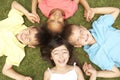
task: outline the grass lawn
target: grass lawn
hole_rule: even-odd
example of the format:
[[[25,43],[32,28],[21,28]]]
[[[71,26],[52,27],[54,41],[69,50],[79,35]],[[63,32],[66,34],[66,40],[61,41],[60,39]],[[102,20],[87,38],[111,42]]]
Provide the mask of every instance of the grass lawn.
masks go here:
[[[27,47],[25,48],[26,56],[19,67],[14,67],[14,69],[18,72],[22,74],[31,76],[33,79],[34,80],[42,80],[43,78],[43,74],[45,70],[49,67],[51,67],[51,65],[45,61],[43,61],[40,55],[39,48],[33,49]],[[95,15],[94,19],[90,22],[89,23],[85,21],[85,19],[83,17],[83,10],[82,6],[79,5],[79,9],[78,10],[73,17],[69,18],[67,21],[68,23],[79,24],[80,24],[87,27],[85,28],[91,28],[91,23],[99,17],[101,15]],[[87,0],[90,6],[93,7],[94,7],[111,6],[120,8],[120,0]],[[0,20],[4,19],[6,18],[8,13],[10,9],[10,6],[13,0],[0,0]],[[78,57],[81,63],[82,65],[84,61],[86,61],[90,63],[90,62],[87,55],[86,54],[81,48],[77,48],[76,47],[75,52],[77,52]],[[0,58],[0,80],[13,80],[7,77],[2,74],[2,68],[5,62],[6,57],[5,56],[1,57]],[[27,9],[30,11],[31,9],[31,4],[32,0],[16,0],[19,2]],[[35,25],[41,25],[45,20],[46,22],[46,19],[41,13],[39,9],[38,8],[38,12],[41,18],[41,23],[39,24],[33,24]],[[120,18],[119,16],[114,25],[115,27],[120,29]],[[120,80],[120,78],[109,79],[97,78],[97,80]],[[25,23],[27,26],[34,25],[28,21],[25,16]],[[101,70],[96,66],[94,64],[94,68],[95,66],[97,70]],[[86,78],[86,80],[89,80],[89,77],[85,76]]]

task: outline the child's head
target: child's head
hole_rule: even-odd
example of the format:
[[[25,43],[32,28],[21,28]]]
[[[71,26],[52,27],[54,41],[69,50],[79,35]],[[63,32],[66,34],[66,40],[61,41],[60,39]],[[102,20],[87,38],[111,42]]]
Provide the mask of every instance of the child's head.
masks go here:
[[[70,56],[71,58],[73,48],[72,47],[71,45],[70,45],[64,40],[60,38],[54,38],[56,39],[52,39],[48,45],[46,47],[42,48],[41,49],[41,53],[43,58],[50,60],[53,64],[54,65],[60,66],[64,66],[68,63]]]
[[[28,45],[28,47],[30,47],[34,48],[41,43],[41,41],[42,31],[40,27],[36,27],[30,26],[32,27],[29,27],[23,30],[16,35],[17,39],[23,44],[26,45]]]
[[[62,11],[63,10],[58,9],[54,9],[50,12],[49,17],[47,22],[48,26],[47,26],[50,31],[56,33],[57,32],[58,33],[62,32],[62,29],[64,25],[64,15]]]
[[[65,39],[72,45],[75,47],[81,47],[88,44],[92,44],[93,38],[91,34],[85,27],[71,24],[67,25],[66,25],[63,31],[62,35],[64,38]]]

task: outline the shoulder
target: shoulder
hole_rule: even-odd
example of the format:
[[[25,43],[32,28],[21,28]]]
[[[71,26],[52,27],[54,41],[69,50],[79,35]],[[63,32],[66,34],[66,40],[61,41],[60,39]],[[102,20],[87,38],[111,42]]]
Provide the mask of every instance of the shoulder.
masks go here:
[[[97,20],[92,23],[102,24],[105,23],[103,24],[107,24],[114,23],[114,19],[112,15],[110,14],[107,14],[100,16]],[[110,23],[108,23],[108,22],[109,22]]]
[[[78,66],[74,66],[76,71],[81,70]]]
[[[75,70],[77,73],[77,74],[82,73],[82,71],[78,66],[74,66]]]
[[[50,73],[48,69],[44,72],[44,80],[49,80],[50,78]]]

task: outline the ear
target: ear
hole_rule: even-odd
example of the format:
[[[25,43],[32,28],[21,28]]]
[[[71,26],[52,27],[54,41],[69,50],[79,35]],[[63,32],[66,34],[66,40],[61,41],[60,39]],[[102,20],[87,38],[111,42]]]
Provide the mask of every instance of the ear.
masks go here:
[[[27,47],[36,48],[36,46],[28,45],[29,46]]]

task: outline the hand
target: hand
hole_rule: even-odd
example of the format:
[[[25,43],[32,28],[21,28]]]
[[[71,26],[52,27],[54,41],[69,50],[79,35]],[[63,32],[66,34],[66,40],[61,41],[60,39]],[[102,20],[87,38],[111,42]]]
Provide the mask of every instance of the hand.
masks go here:
[[[30,77],[26,77],[22,80],[32,80],[32,78]]]
[[[38,14],[36,13],[32,13],[36,16],[35,21],[35,22],[39,23],[40,22],[40,18]]]
[[[38,22],[39,24],[39,20],[37,20],[37,16],[36,15],[32,13],[28,13],[26,16],[30,22],[31,21],[33,23]]]
[[[91,7],[89,10],[85,10],[84,13],[84,17],[87,19],[85,20],[89,22],[94,16],[94,13]]]
[[[83,66],[83,69],[86,75],[91,76],[95,76],[96,78],[97,72],[93,66],[92,65],[85,62]]]

